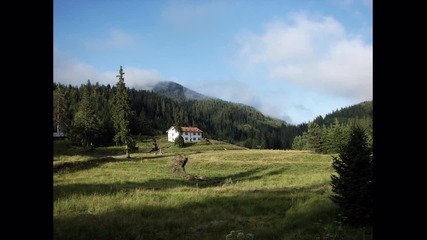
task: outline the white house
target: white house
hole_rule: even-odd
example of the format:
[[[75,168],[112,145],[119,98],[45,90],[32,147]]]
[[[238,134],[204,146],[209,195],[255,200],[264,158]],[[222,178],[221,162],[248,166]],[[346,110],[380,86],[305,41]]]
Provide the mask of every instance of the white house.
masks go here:
[[[192,142],[201,142],[202,140],[202,133],[203,131],[196,127],[181,127],[181,132],[185,143]],[[172,126],[166,131],[168,135],[168,141],[170,142],[174,142],[175,140],[179,135],[179,133],[175,127],[176,126]]]

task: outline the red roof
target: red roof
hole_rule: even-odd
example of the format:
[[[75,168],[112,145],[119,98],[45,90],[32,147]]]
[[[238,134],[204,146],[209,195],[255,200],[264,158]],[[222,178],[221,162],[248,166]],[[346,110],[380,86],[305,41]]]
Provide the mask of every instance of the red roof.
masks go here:
[[[203,131],[196,127],[181,127],[181,131],[184,132],[203,132]],[[173,128],[175,128],[175,126],[171,126],[166,132],[168,132]]]
[[[202,132],[202,130],[198,129],[200,128],[194,127],[181,127],[182,132]]]

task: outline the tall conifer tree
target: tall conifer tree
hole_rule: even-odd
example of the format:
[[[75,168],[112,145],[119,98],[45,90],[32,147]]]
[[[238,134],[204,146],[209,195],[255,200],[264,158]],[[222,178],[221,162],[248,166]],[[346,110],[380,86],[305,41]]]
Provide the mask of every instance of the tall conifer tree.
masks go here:
[[[54,127],[58,133],[60,132],[64,132],[64,128],[66,115],[66,110],[65,95],[64,91],[60,85],[58,85],[56,89],[53,92],[53,119]]]
[[[130,151],[133,146],[133,142],[130,135],[130,124],[131,112],[129,96],[128,92],[126,88],[123,76],[124,74],[122,67],[120,65],[119,75],[115,76],[120,78],[116,86],[116,92],[114,96],[113,107],[113,121],[115,130],[115,134],[114,141],[118,144],[124,144],[127,158],[130,158]]]
[[[71,138],[75,141],[80,141],[82,145],[87,148],[92,148],[93,141],[100,127],[99,119],[95,110],[90,92],[91,92],[91,84],[88,79],[86,86],[84,86],[82,98],[80,102],[78,110],[75,115],[73,120],[72,127]]]

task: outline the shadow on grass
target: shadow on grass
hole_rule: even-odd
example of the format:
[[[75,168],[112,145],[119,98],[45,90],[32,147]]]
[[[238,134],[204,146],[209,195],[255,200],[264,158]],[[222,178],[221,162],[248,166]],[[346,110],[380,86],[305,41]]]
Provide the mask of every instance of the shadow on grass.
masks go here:
[[[223,239],[232,230],[242,229],[255,233],[256,239],[279,239],[281,230],[278,225],[277,217],[270,219],[265,216],[274,215],[278,207],[286,211],[284,197],[269,193],[263,196],[248,193],[239,196],[210,198],[202,202],[185,204],[179,207],[165,207],[143,206],[131,209],[121,208],[112,210],[101,214],[93,215],[89,213],[71,217],[54,217],[54,239],[165,239]],[[256,220],[268,235],[262,236],[256,222],[251,224],[251,219]],[[260,209],[256,213],[252,211],[255,203]],[[274,227],[278,231],[271,231]]]
[[[57,141],[53,141],[53,155],[54,157],[61,156],[70,156],[79,155],[88,156],[111,155],[119,154],[124,151],[118,146],[101,147],[93,148],[86,149],[80,146],[75,146],[68,140],[61,140]]]
[[[257,168],[227,176],[210,178],[199,178],[188,174],[183,178],[176,176],[177,178],[156,179],[156,180],[151,179],[145,182],[132,182],[128,181],[123,183],[101,184],[76,184],[58,185],[53,187],[54,195],[54,199],[69,197],[71,195],[81,195],[102,194],[107,195],[119,192],[130,192],[136,189],[146,189],[156,191],[181,187],[200,188],[205,188],[222,186],[226,184],[230,184],[229,179],[234,181],[255,180],[267,176],[271,176],[272,172],[266,172],[260,175],[260,173],[265,169]],[[82,166],[78,169],[94,167],[93,165],[105,163],[105,161],[95,161],[89,163],[89,166]],[[111,158],[109,162],[120,161],[128,161],[124,159],[117,159]],[[278,170],[273,172],[273,174],[281,174],[281,170]]]
[[[127,162],[145,160],[150,160],[160,158],[170,157],[174,157],[176,154],[163,154],[147,156],[146,155],[142,156],[132,156],[131,152],[131,158],[114,158],[113,156],[109,156],[99,157],[83,161],[76,161],[64,162],[58,161],[54,162],[53,169],[53,173],[70,173],[78,171],[91,169],[99,166],[106,163],[117,162]],[[124,154],[122,151],[118,154]]]
[[[282,174],[285,170],[285,168],[281,168],[273,171],[264,171],[268,169],[267,167],[261,168],[260,166],[259,168],[255,168],[250,170],[222,177],[215,177],[210,179],[215,180],[220,180],[218,181],[223,182],[226,180],[235,182],[238,181],[252,181],[264,178],[264,177]]]
[[[303,201],[313,196],[310,190],[320,187],[316,185],[303,189],[283,189],[276,191],[241,192],[239,195],[213,196],[200,201],[184,204],[177,207],[163,206],[159,207],[146,205],[126,208],[118,207],[107,209],[102,213],[81,212],[77,215],[54,216],[54,239],[158,239],[202,239],[211,240],[225,239],[225,236],[233,230],[242,230],[246,233],[253,233],[256,239],[284,239],[284,236],[290,236],[300,234],[298,239],[324,239],[324,226],[333,222],[333,212],[329,206],[316,206],[323,211],[316,212],[311,218],[306,218],[310,213],[303,213],[308,222],[304,222],[296,229],[287,228],[287,224],[284,220],[287,212],[292,206],[295,201],[295,196],[291,197],[292,192],[298,191],[298,199]],[[304,232],[304,225],[311,225],[310,232]],[[319,220],[317,225],[313,225],[312,218]],[[136,183],[133,187],[140,186]],[[95,188],[101,187],[95,184]]]
[[[141,158],[146,159],[153,159],[162,158],[169,157],[173,157],[176,155],[173,153],[166,153],[164,154],[153,154],[146,156],[148,155],[145,155]]]
[[[212,178],[200,180],[182,178],[176,175],[174,176],[177,178],[157,179],[155,180],[151,179],[145,182],[130,182],[106,184],[71,184],[54,186],[54,199],[61,198],[65,198],[71,195],[90,195],[95,193],[108,195],[120,192],[130,192],[136,189],[161,190],[170,189],[180,187],[202,188],[222,186],[230,176],[225,177]],[[254,169],[231,176],[234,179],[239,179],[236,177],[245,178],[259,171],[259,169]]]
[[[53,171],[54,173],[58,173],[65,172],[70,173],[78,171],[85,170],[97,167],[103,164],[113,162],[124,162],[140,160],[140,158],[128,158],[130,159],[125,158],[101,157],[100,158],[96,158],[83,161],[63,162],[55,162],[53,166]]]

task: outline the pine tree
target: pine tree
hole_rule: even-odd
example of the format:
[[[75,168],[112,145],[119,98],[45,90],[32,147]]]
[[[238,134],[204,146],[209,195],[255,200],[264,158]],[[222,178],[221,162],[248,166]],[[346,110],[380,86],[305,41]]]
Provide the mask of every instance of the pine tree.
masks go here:
[[[185,146],[185,144],[184,139],[182,133],[183,135],[182,128],[182,120],[181,122],[182,117],[180,116],[178,116],[177,119],[178,119],[175,124],[175,128],[178,133],[178,135],[175,139],[174,144],[181,148]]]
[[[123,76],[124,72],[123,71],[122,66],[120,66],[119,75],[115,76],[120,78],[116,86],[116,92],[114,96],[113,105],[113,120],[115,132],[114,141],[118,144],[124,144],[127,158],[130,158],[130,152],[134,146],[134,142],[131,138],[130,133],[130,126],[131,110],[130,106],[129,95],[125,85]]]
[[[92,147],[93,142],[100,127],[100,123],[93,105],[93,102],[90,94],[91,90],[91,85],[89,79],[86,85],[83,90],[83,94],[82,99],[80,102],[78,110],[74,117],[71,131],[70,135],[71,139],[75,142],[80,142],[83,147],[90,148]]]
[[[60,85],[54,90],[53,95],[53,119],[54,127],[58,133],[63,132],[65,123],[66,113],[65,93],[61,86]]]
[[[323,144],[323,135],[322,128],[315,122],[311,122],[308,127],[307,134],[307,139],[309,146],[309,148],[317,153],[321,153],[323,149],[322,150]]]
[[[340,221],[353,225],[372,224],[373,216],[373,160],[372,149],[368,146],[367,137],[363,129],[358,126],[352,126],[348,143],[341,148],[338,157],[333,157],[333,161],[332,166],[338,175],[331,175],[332,194],[330,199],[339,205],[338,216]]]
[[[180,148],[183,148],[185,145],[184,138],[180,135],[176,137],[174,143],[176,145]]]

